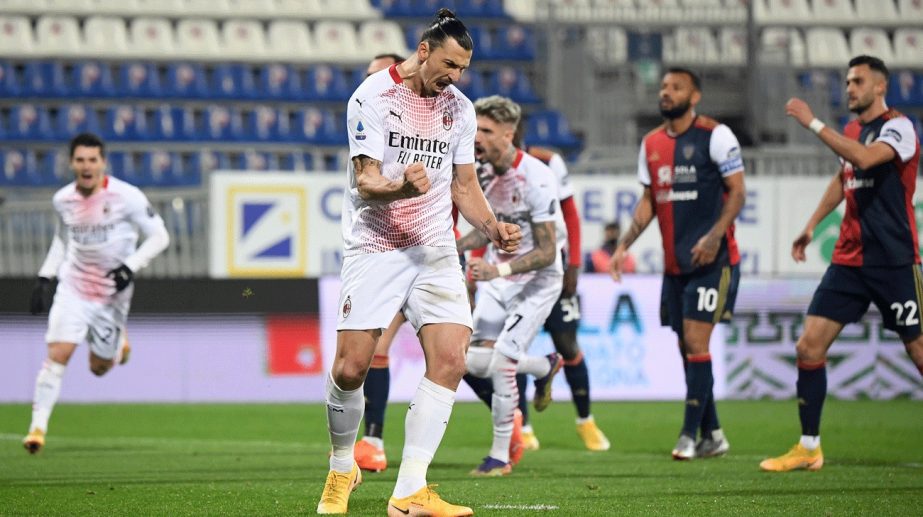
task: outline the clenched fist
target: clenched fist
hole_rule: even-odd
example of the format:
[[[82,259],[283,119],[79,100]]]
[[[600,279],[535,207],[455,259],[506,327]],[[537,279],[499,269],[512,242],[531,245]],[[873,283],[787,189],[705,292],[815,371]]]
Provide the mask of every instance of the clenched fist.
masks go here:
[[[407,197],[416,197],[425,194],[430,189],[430,182],[424,166],[421,162],[417,162],[408,166],[404,172],[404,182],[402,188]]]
[[[509,253],[515,252],[519,247],[522,237],[521,231],[519,226],[513,223],[497,222],[497,237],[492,239],[493,243],[497,248]]]

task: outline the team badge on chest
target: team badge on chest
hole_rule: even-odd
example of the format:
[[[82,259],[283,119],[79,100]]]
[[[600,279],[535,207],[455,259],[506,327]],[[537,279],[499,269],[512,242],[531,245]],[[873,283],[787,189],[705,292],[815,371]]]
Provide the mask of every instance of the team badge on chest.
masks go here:
[[[452,128],[454,120],[452,114],[448,110],[444,110],[442,120],[444,129],[449,130]]]

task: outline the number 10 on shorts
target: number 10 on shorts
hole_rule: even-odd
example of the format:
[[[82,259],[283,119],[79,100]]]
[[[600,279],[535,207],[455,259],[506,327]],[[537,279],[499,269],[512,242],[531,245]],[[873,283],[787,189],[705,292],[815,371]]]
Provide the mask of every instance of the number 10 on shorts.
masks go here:
[[[697,310],[700,311],[714,312],[716,310],[718,301],[718,291],[714,288],[698,287],[697,289],[698,297]]]

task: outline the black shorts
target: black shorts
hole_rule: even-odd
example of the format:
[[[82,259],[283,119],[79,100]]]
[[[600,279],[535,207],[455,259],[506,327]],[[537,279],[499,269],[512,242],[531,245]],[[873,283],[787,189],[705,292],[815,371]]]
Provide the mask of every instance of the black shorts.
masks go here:
[[[739,265],[732,266],[717,266],[683,275],[664,275],[661,296],[661,326],[670,326],[678,335],[682,336],[683,320],[687,319],[715,323],[730,321],[733,313],[740,276]]]
[[[565,297],[561,296],[554,305],[551,312],[546,320],[544,324],[544,330],[550,333],[555,332],[576,332],[579,326],[581,316],[580,311],[580,303],[578,294],[570,297]]]
[[[819,316],[845,324],[856,322],[866,313],[871,302],[875,303],[881,313],[884,327],[896,332],[904,339],[911,339],[923,333],[922,318],[919,310],[923,301],[923,275],[920,265],[911,265],[891,267],[849,266],[831,264],[825,273],[808,308],[808,315]]]

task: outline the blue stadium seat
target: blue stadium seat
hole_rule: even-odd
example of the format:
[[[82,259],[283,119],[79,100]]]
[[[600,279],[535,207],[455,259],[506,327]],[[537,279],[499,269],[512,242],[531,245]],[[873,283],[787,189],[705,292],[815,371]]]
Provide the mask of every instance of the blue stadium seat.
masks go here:
[[[414,0],[377,0],[376,8],[380,9],[386,18],[397,17],[404,17],[419,16]]]
[[[0,186],[13,187],[38,186],[43,186],[47,184],[47,179],[39,171],[39,167],[35,151],[30,150],[14,149],[6,149],[2,154],[2,170],[0,170]]]
[[[458,88],[470,99],[474,100],[487,95],[483,77],[479,72],[470,69],[463,73],[460,80],[454,85]]]
[[[145,181],[138,164],[138,158],[134,153],[128,152],[116,151],[114,152],[109,152],[107,157],[108,169],[108,173],[118,178],[140,187]]]
[[[217,170],[230,170],[230,160],[226,153],[221,153],[206,149],[192,154],[189,158],[189,166],[186,170],[192,174],[197,174],[202,175]]]
[[[506,14],[503,7],[503,2],[499,2],[495,0],[456,0],[456,12],[462,19],[477,18],[505,18]]]
[[[832,107],[839,107],[843,105],[845,93],[844,83],[840,74],[835,71],[813,70],[799,75],[799,81],[803,89],[811,91],[826,91]]]
[[[114,96],[116,92],[112,75],[112,70],[109,64],[97,62],[82,62],[74,64],[72,81],[73,89],[73,95],[84,97],[104,98]]]
[[[5,61],[0,61],[0,97],[18,97],[22,96],[22,88],[20,75],[12,63]]]
[[[291,127],[292,140],[296,142],[303,142],[320,145],[343,145],[347,144],[345,132],[338,130],[338,125],[333,114],[326,110],[308,107],[296,110],[294,120]]]
[[[319,65],[309,68],[306,73],[304,88],[308,100],[339,101],[343,101],[348,100],[353,91],[350,89],[343,72],[337,68],[326,65]]]
[[[407,44],[407,48],[413,50],[417,49],[422,33],[429,27],[425,22],[406,26],[405,32],[405,36]],[[480,50],[475,42],[475,48],[480,56]]]
[[[491,74],[487,91],[491,94],[496,94],[506,96],[519,103],[524,104],[534,104],[540,102],[539,98],[533,91],[527,76],[522,71],[512,67],[501,67],[495,73]]]
[[[51,126],[49,114],[45,108],[31,104],[25,103],[16,105],[11,108],[7,129],[7,138],[14,140],[54,140],[55,136]]]
[[[31,61],[25,64],[22,95],[29,97],[65,97],[70,93],[63,65],[57,62]]]
[[[96,134],[100,134],[100,128],[98,118],[96,112],[90,107],[76,104],[61,106],[57,115],[56,128],[57,137],[62,140],[69,140],[78,134],[85,132],[90,132]]]
[[[287,171],[313,171],[313,156],[309,153],[304,153],[299,151],[282,153],[279,160],[279,169]]]
[[[69,167],[67,151],[60,149],[46,151],[40,154],[37,161],[38,165],[37,178],[41,185],[46,186],[60,186],[73,181],[73,174]]]
[[[158,141],[187,141],[195,139],[195,130],[193,113],[191,108],[181,108],[164,104],[146,113],[149,140]]]
[[[899,107],[923,107],[923,74],[915,73],[909,70],[891,71],[887,96],[887,103],[892,106]]]
[[[188,181],[184,174],[183,161],[178,153],[159,150],[143,153],[141,161],[141,169],[142,173],[139,176],[145,184],[139,186],[181,186],[188,185]]]
[[[138,141],[147,140],[149,136],[147,131],[146,118],[142,109],[132,105],[116,105],[108,108],[105,117],[105,121],[101,128],[101,132],[104,139],[124,141]]]
[[[274,154],[267,152],[262,152],[251,149],[247,149],[238,156],[234,169],[253,171],[259,171],[280,170],[278,159]]]
[[[291,66],[277,63],[263,65],[260,71],[259,97],[266,99],[285,101],[293,101],[300,100],[303,96],[302,83],[300,75],[294,71]]]
[[[167,76],[166,85],[164,93],[171,98],[196,99],[209,98],[211,94],[209,90],[206,73],[202,65],[191,63],[173,63],[167,67]]]
[[[119,95],[123,97],[142,98],[158,98],[163,97],[164,93],[156,66],[152,63],[130,62],[121,64],[119,71],[119,81],[117,89]]]
[[[535,57],[535,38],[531,30],[520,25],[510,25],[498,29],[496,37],[493,41],[493,52],[492,57],[496,59],[521,60],[533,60]]]
[[[458,13],[456,2],[456,0],[411,0],[412,16],[424,17],[429,21],[439,9],[444,7],[450,9],[454,12]]]
[[[204,110],[202,127],[199,134],[200,139],[215,141],[225,141],[229,142],[240,141],[243,135],[243,121],[241,113],[239,109],[213,105],[208,107]]]
[[[357,87],[364,81],[366,77],[367,65],[363,64],[364,65],[359,65],[353,68],[352,72],[348,74],[349,84],[350,89],[354,92]]]
[[[580,140],[572,133],[566,120],[560,112],[549,110],[532,112],[527,118],[527,128],[525,134],[525,140],[531,145],[538,145],[563,148],[574,148],[580,146]]]
[[[214,97],[223,99],[240,100],[248,100],[256,98],[256,87],[252,71],[249,65],[241,64],[221,64],[216,66],[212,73],[211,80],[211,92]]]
[[[257,106],[246,114],[245,137],[246,140],[265,142],[281,142],[289,139],[290,128],[288,112],[279,110],[265,106]]]
[[[490,32],[487,28],[476,25],[469,25],[468,29],[474,45],[477,59],[486,60],[491,60],[495,59],[498,52],[494,47],[494,41]]]

